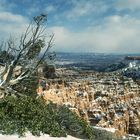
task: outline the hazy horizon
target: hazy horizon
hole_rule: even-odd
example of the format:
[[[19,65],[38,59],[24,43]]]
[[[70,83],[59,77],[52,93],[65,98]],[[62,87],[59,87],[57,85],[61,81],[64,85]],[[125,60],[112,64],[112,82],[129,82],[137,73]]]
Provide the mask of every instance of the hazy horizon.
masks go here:
[[[123,53],[119,52],[121,53],[117,52],[119,53],[115,52],[79,52],[65,51],[55,51],[55,53],[68,53],[81,54],[101,54],[114,55],[138,55],[139,57],[140,53],[125,53],[121,52]]]

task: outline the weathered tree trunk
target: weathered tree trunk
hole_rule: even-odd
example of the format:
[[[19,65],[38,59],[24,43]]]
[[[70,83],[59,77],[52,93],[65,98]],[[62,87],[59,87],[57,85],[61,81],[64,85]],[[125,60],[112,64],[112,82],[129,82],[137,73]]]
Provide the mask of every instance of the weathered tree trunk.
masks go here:
[[[39,65],[45,57],[49,51],[49,50],[52,46],[53,36],[53,34],[50,38],[46,46],[44,43],[44,39],[45,35],[43,34],[44,30],[43,26],[41,26],[46,20],[47,16],[45,15],[42,15],[35,17],[34,20],[35,23],[30,24],[27,28],[24,35],[21,36],[21,41],[20,39],[19,45],[15,46],[14,47],[15,43],[11,43],[14,41],[10,40],[7,43],[8,47],[7,52],[7,54],[13,52],[15,53],[14,59],[9,61],[6,55],[4,59],[6,62],[5,61],[5,66],[0,72],[0,98],[2,98],[6,95],[10,94],[15,94],[21,96],[23,95],[13,89],[12,88],[12,87],[20,82],[24,79],[30,76],[35,72]],[[14,77],[14,72],[15,68],[19,65],[21,65],[22,69],[22,72],[16,77]],[[32,57],[32,60],[29,60],[28,57],[29,53],[31,56],[31,52],[37,50],[37,52],[34,53]],[[44,48],[45,48],[44,53],[40,59],[38,57]]]

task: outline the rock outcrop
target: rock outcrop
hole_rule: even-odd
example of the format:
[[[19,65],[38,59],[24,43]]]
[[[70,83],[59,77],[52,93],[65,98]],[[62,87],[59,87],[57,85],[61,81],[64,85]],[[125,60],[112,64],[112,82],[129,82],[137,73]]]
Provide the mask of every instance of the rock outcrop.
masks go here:
[[[65,105],[70,109],[86,120],[90,125],[97,126],[105,128],[115,128],[117,133],[122,135],[129,134],[133,134],[140,135],[140,86],[136,83],[130,78],[127,78],[115,73],[102,73],[91,72],[87,73],[79,73],[77,76],[75,72],[73,77],[72,74],[67,79],[67,77],[51,81],[47,81],[47,89],[42,93],[47,102],[51,101],[58,104]]]

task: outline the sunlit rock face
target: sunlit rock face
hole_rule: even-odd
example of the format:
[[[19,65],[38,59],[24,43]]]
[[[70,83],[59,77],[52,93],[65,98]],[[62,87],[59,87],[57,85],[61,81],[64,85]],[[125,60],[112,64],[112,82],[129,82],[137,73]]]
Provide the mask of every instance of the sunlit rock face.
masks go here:
[[[55,103],[67,106],[67,107],[87,121],[90,125],[102,127],[107,128],[115,128],[117,133],[123,135],[128,134],[133,134],[140,135],[140,86],[136,83],[130,78],[127,78],[115,73],[99,73],[93,72],[95,73],[83,73],[72,76],[67,79],[66,77],[62,79],[56,79],[55,82],[48,82],[48,86],[43,95],[47,102],[52,101]]]

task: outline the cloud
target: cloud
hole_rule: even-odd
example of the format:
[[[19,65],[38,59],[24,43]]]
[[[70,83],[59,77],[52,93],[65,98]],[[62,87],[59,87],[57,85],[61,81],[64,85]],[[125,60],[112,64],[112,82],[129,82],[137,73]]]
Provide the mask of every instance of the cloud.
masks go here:
[[[68,10],[67,17],[70,18],[75,18],[87,15],[91,12],[93,8],[91,4],[89,2],[87,3],[77,3],[69,12]]]
[[[130,11],[140,10],[140,0],[118,0],[116,4],[118,9],[120,10],[127,9],[132,10]]]
[[[123,15],[115,11],[114,13],[112,12],[108,13],[112,3],[107,4],[104,0],[86,0],[88,1],[83,0],[77,1],[79,0],[72,0],[69,2],[70,6],[66,9],[64,6],[60,11],[62,10],[62,13],[56,11],[59,10],[59,6],[49,4],[51,5],[44,6],[50,14],[54,15],[53,19],[51,23],[57,23],[49,25],[49,29],[47,34],[53,32],[55,33],[55,45],[54,49],[58,51],[84,52],[111,52],[126,53],[130,52],[131,53],[140,52],[140,46],[139,48],[140,40],[139,38],[140,34],[140,20],[136,16],[132,17],[131,14],[125,13]],[[25,30],[29,22],[28,18],[22,15],[16,14],[7,10],[5,3],[2,9],[0,5],[0,33],[1,31],[0,38],[7,38],[11,34],[12,36],[19,37]],[[119,0],[113,4],[113,11],[115,8],[121,10],[125,9],[136,10],[140,8],[139,0],[124,0]],[[60,15],[58,16],[64,17],[64,15],[68,19],[80,19],[79,21],[73,22],[73,20],[65,20],[66,18],[56,18],[55,20],[55,15]],[[35,6],[33,6],[33,9],[28,9],[32,15],[35,11]],[[5,2],[5,0],[1,0],[0,4]],[[88,18],[92,18],[88,24]],[[86,24],[81,24],[86,20]],[[92,17],[96,16],[96,18]]]
[[[48,12],[46,13],[52,13],[56,11],[57,9],[57,7],[52,5],[50,5],[46,7],[45,10],[46,11]]]
[[[1,0],[0,3],[0,11],[6,11],[10,10],[16,6],[16,4],[11,2],[7,2],[6,0]]]
[[[25,30],[27,26],[27,25],[29,22],[28,18],[26,18],[26,17],[19,14],[13,14],[15,13],[11,12],[13,8],[14,9],[17,5],[16,4],[12,2],[10,3],[6,0],[1,0],[0,3],[0,34],[1,32],[0,37],[1,39],[5,39],[9,38],[10,35],[14,36],[12,37],[17,37],[21,36],[21,35]]]
[[[11,3],[6,2],[8,1],[6,0],[1,0],[0,3],[0,40],[4,40],[10,37],[10,35],[15,36],[19,36],[19,32],[21,33],[23,30],[23,24],[28,20],[25,20],[26,18],[22,16],[17,14],[13,14],[12,12],[9,12],[17,5],[11,2]]]
[[[67,18],[74,19],[85,16],[93,15],[92,16],[100,14],[106,12],[108,8],[109,8],[107,4],[105,4],[105,2],[101,0],[102,1],[97,1],[89,0],[87,1],[83,0],[79,1],[77,0],[73,0],[75,1],[71,1],[72,7],[70,10],[66,11],[66,13],[65,13],[67,17]]]
[[[17,14],[13,14],[9,12],[0,12],[0,18],[1,22],[10,22],[21,23],[27,21],[27,19],[26,18],[22,16]]]
[[[0,37],[4,39],[9,37],[11,35],[14,37],[19,37],[25,30],[29,22],[27,18],[23,16],[16,14],[15,14],[8,12],[0,12],[0,33],[1,31]]]
[[[139,38],[140,34],[140,20],[134,19],[128,16],[120,17],[122,16],[115,15],[111,16],[104,19],[104,23],[95,27],[92,27],[92,26],[85,30],[79,32],[75,32],[68,29],[64,27],[53,27],[49,30],[52,30],[55,34],[55,38],[56,50],[60,51],[64,51],[83,52],[87,52],[91,51],[94,52],[107,52],[126,53],[133,53],[140,52],[140,46],[139,48],[140,40]]]

